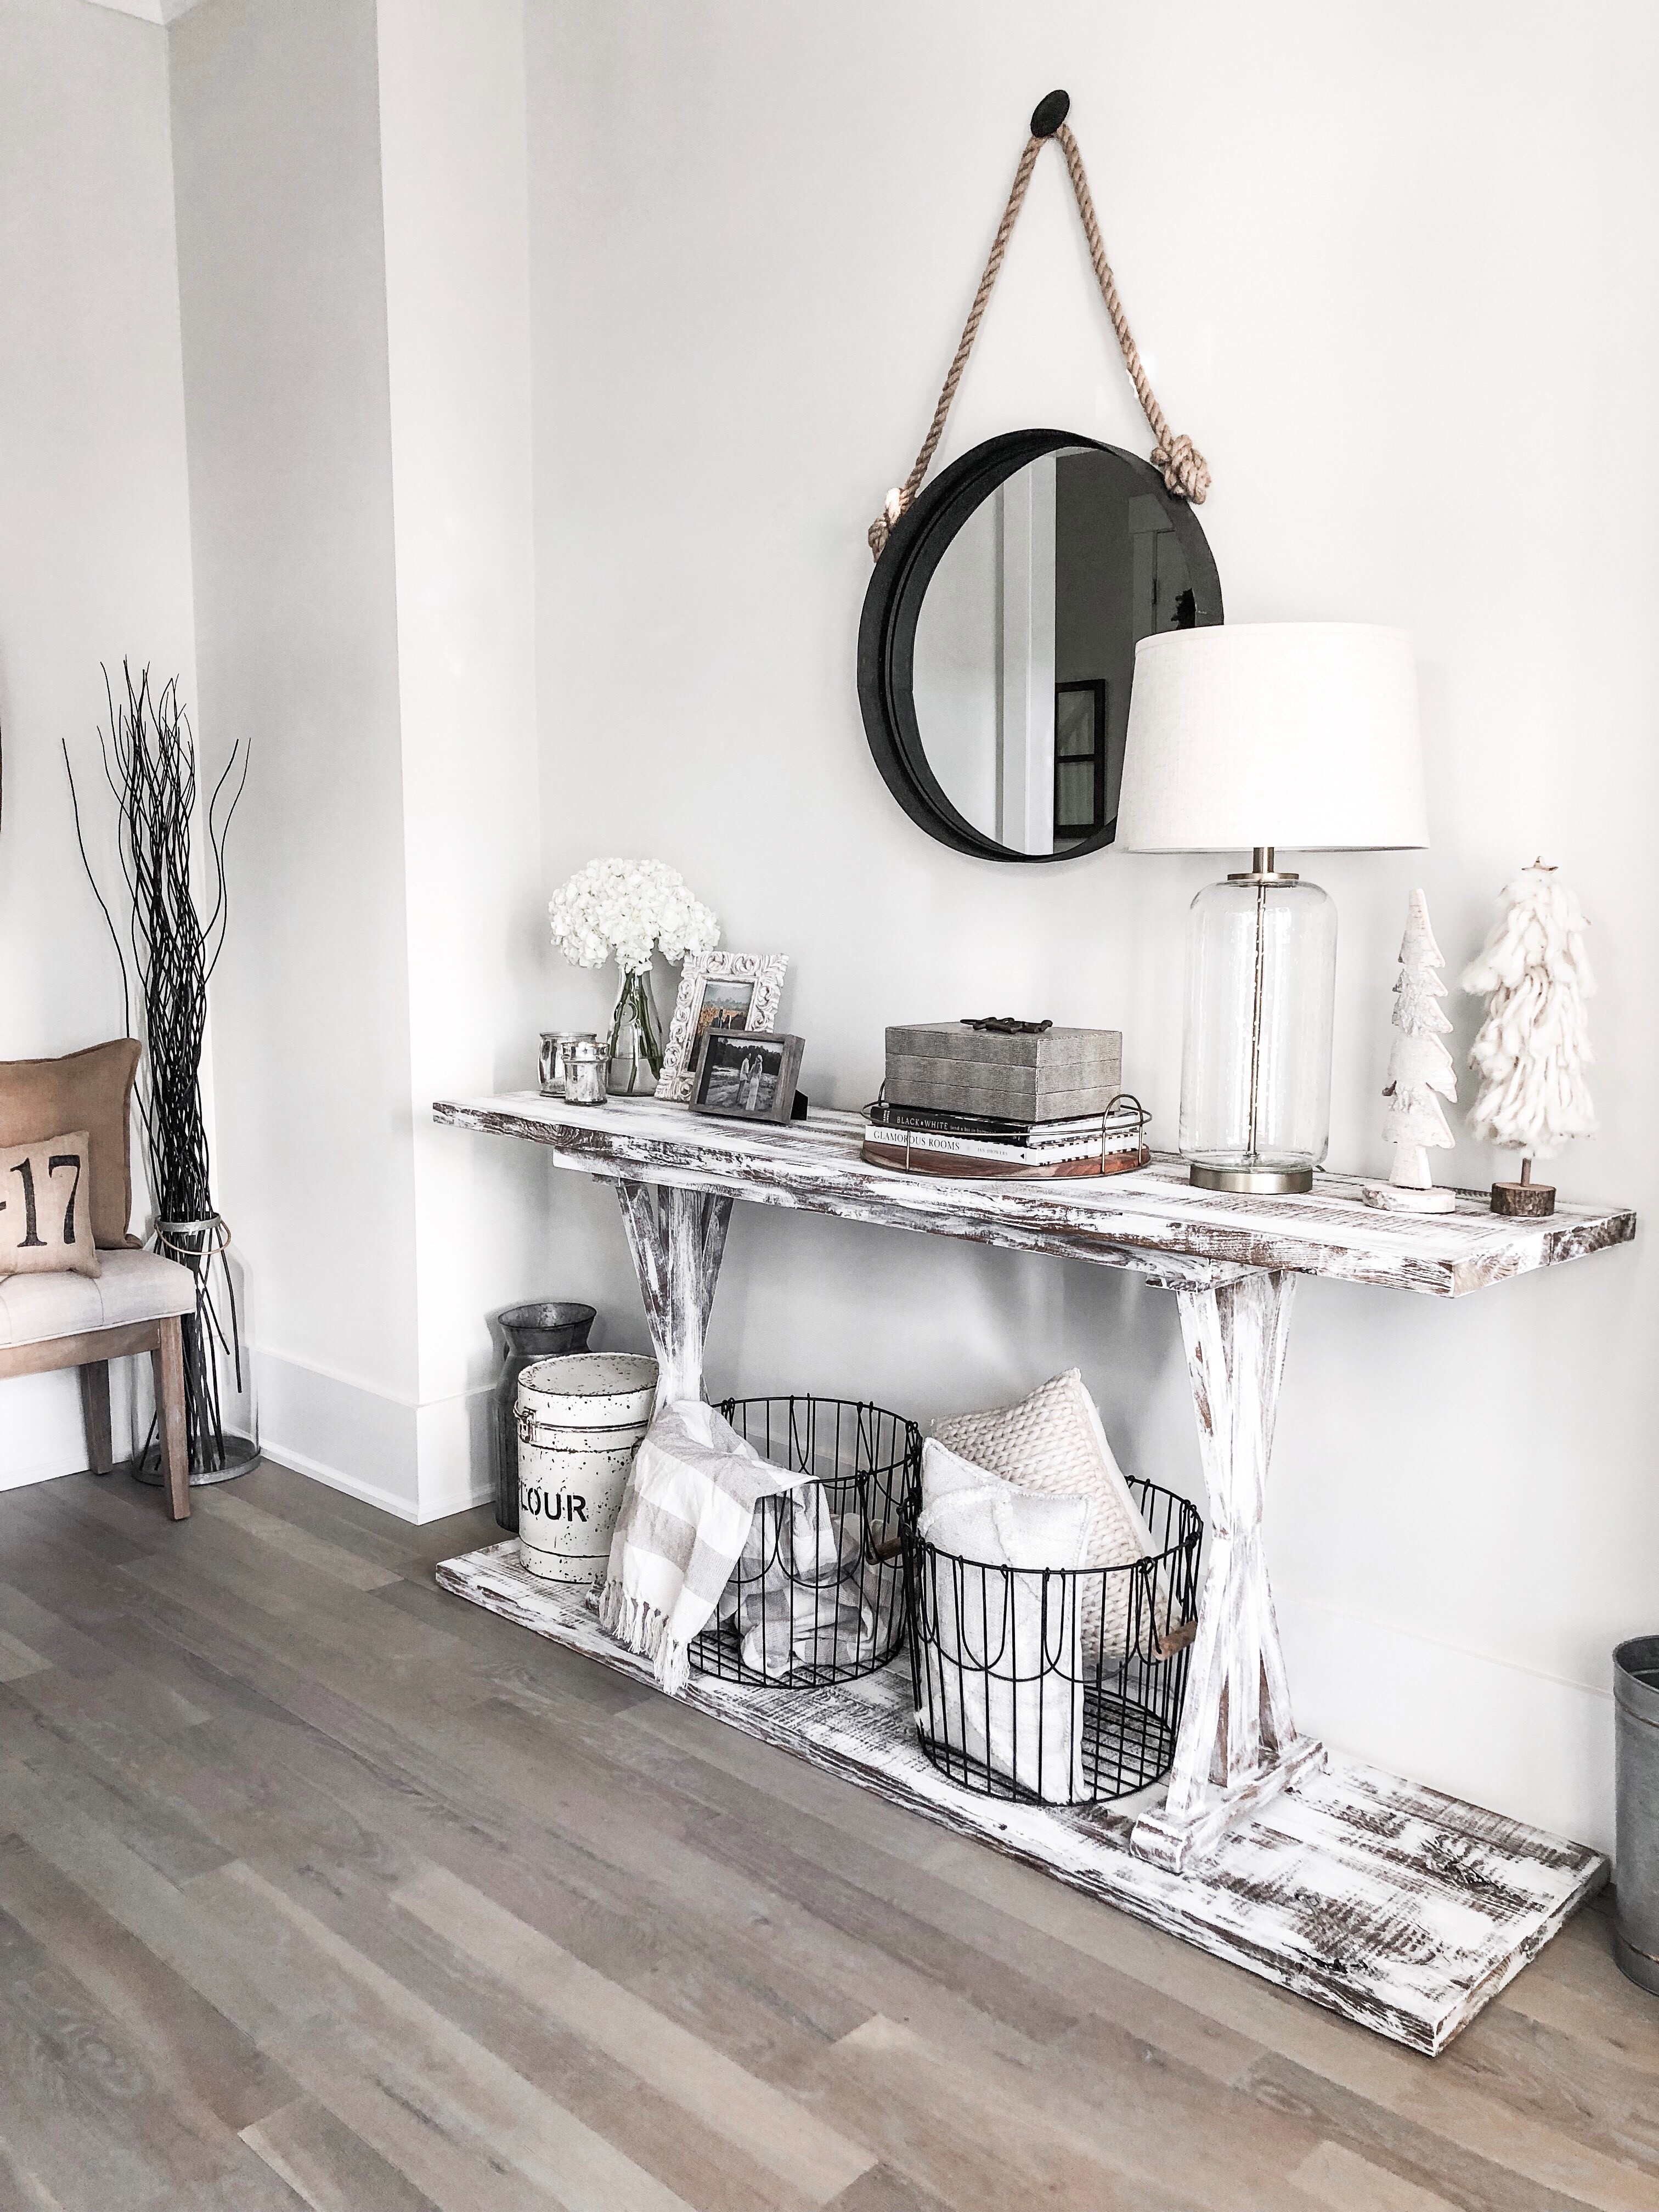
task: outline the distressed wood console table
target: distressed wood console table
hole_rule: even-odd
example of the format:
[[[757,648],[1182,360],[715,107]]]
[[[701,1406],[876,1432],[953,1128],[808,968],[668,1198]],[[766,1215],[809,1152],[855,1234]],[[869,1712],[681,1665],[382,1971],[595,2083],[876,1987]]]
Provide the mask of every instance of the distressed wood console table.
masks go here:
[[[914,1748],[907,1690],[775,1693],[693,1682],[693,1698],[744,1728],[833,1765],[1423,2050],[1437,2051],[1532,1955],[1607,1871],[1594,1851],[1328,1755],[1296,1728],[1261,1540],[1262,1504],[1295,1280],[1306,1273],[1449,1297],[1630,1240],[1633,1212],[1566,1206],[1547,1220],[1502,1219],[1472,1195],[1449,1214],[1413,1218],[1366,1207],[1356,1181],[1331,1175],[1306,1196],[1239,1196],[1195,1190],[1175,1162],[1094,1182],[943,1182],[871,1165],[860,1159],[861,1116],[824,1113],[785,1127],[709,1120],[653,1100],[585,1109],[528,1094],[437,1103],[438,1121],[546,1145],[560,1164],[615,1182],[661,1374],[659,1402],[702,1395],[704,1342],[733,1200],[769,1204],[1127,1269],[1176,1293],[1208,1492],[1210,1552],[1176,1759],[1163,1799],[1138,1810],[1024,1808],[952,1792]],[[508,1543],[439,1570],[445,1585],[611,1662],[636,1667],[560,1595],[520,1574]]]

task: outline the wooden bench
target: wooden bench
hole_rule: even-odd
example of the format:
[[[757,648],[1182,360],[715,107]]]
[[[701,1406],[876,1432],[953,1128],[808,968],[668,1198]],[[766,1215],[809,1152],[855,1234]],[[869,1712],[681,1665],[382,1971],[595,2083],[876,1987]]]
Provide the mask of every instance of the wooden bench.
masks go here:
[[[96,1279],[70,1273],[11,1275],[0,1279],[0,1379],[75,1366],[79,1369],[90,1468],[100,1475],[113,1471],[108,1361],[114,1358],[149,1352],[153,1359],[164,1490],[168,1514],[176,1521],[190,1516],[190,1499],[181,1318],[196,1311],[195,1279],[187,1268],[147,1251],[117,1249],[100,1252],[103,1273]]]

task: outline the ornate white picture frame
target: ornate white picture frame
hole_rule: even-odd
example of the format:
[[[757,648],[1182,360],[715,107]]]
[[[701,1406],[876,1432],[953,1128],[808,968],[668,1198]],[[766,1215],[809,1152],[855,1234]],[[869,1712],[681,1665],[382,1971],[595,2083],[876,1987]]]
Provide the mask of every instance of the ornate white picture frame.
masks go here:
[[[689,1103],[692,1096],[693,1066],[702,1035],[710,1028],[771,1032],[775,1028],[787,962],[786,955],[756,955],[720,950],[689,957],[684,961],[655,1095],[659,1099]]]

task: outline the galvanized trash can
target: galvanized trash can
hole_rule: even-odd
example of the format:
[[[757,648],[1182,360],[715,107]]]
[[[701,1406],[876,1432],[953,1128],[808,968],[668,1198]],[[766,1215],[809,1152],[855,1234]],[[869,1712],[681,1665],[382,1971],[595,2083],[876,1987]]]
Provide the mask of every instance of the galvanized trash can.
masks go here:
[[[496,1317],[506,1345],[493,1407],[496,1484],[496,1518],[498,1525],[515,1534],[518,1528],[517,1384],[520,1375],[538,1359],[587,1351],[587,1336],[596,1317],[594,1308],[573,1300],[537,1301],[503,1310]]]
[[[526,1571],[550,1581],[582,1583],[603,1574],[631,1462],[649,1424],[656,1395],[658,1364],[649,1358],[628,1354],[586,1353],[545,1358],[525,1369],[519,1379],[517,1405],[520,1552]]]
[[[1615,1959],[1626,1976],[1651,1993],[1659,1994],[1659,1634],[1626,1641],[1614,1650],[1616,1805],[1615,1886],[1616,1910]]]

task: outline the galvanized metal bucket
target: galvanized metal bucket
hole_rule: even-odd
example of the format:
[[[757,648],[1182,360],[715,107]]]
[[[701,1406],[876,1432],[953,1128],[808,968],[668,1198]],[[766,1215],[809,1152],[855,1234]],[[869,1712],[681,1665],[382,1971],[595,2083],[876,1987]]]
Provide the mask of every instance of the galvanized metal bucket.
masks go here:
[[[631,1462],[650,1421],[659,1379],[656,1361],[629,1354],[584,1353],[546,1358],[526,1368],[518,1380],[517,1411],[520,1550],[526,1571],[550,1581],[584,1583],[603,1574]]]
[[[1631,1639],[1617,1647],[1613,1655],[1616,1721],[1616,1905],[1615,1959],[1626,1976],[1647,1990],[1659,1995],[1659,1635]]]

